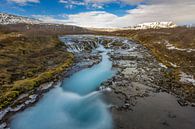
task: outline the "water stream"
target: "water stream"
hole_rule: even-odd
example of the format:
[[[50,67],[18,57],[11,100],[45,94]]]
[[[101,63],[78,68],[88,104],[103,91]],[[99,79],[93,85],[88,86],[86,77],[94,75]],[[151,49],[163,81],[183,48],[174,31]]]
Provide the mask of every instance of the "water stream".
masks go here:
[[[74,74],[70,77],[68,79],[64,79],[63,83],[59,86],[56,87],[46,94],[44,96],[34,107],[29,108],[23,112],[19,113],[12,118],[11,125],[11,129],[112,129],[112,117],[107,108],[107,105],[103,101],[101,97],[102,91],[96,91],[102,82],[112,77],[116,73],[112,68],[112,63],[109,59],[109,57],[107,54],[108,51],[104,47],[100,45],[96,50],[101,52],[102,60],[99,64],[93,66],[93,67],[85,69]]]

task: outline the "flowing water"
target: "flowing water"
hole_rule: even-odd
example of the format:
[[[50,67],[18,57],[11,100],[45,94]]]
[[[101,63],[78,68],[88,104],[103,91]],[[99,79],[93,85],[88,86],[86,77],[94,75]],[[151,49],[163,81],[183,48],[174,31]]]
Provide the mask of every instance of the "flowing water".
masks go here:
[[[101,52],[102,60],[99,64],[93,66],[93,67],[85,69],[74,74],[69,78],[64,80],[61,86],[56,87],[46,94],[35,106],[28,109],[16,115],[12,118],[11,125],[11,129],[112,129],[112,119],[111,115],[108,110],[106,105],[101,98],[102,91],[96,91],[100,84],[113,76],[115,72],[112,68],[112,63],[109,59],[109,57],[107,54],[108,51],[104,47],[100,45],[96,50]]]

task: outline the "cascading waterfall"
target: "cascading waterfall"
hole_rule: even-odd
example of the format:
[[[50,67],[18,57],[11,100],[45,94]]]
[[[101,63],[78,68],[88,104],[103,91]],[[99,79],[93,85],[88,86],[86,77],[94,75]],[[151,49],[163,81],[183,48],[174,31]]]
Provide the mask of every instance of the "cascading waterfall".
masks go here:
[[[104,89],[100,91],[96,91],[99,87],[102,82],[112,77],[116,73],[112,68],[112,63],[109,59],[108,52],[109,51],[99,44],[103,44],[103,39],[99,37],[93,36],[67,36],[59,38],[68,46],[68,50],[76,53],[84,51],[86,46],[84,45],[92,45],[91,49],[96,48],[96,52],[101,52],[102,60],[99,64],[93,66],[93,67],[85,69],[74,74],[69,78],[63,81],[60,87],[56,87],[47,93],[45,95],[34,107],[29,108],[23,112],[19,113],[12,118],[11,125],[11,129],[112,129],[113,125],[111,115],[108,110],[108,105],[103,102],[101,98],[101,94],[105,92],[110,91],[110,89]]]
[[[87,38],[84,36],[71,36],[73,37],[69,36],[65,36],[67,37],[60,37],[60,40],[66,44],[67,44],[68,50],[71,52],[77,53],[82,52],[86,50],[88,49],[86,48],[92,49],[90,50],[97,48],[99,44],[102,44],[104,40],[105,39],[101,39],[104,37],[87,36],[89,37]]]

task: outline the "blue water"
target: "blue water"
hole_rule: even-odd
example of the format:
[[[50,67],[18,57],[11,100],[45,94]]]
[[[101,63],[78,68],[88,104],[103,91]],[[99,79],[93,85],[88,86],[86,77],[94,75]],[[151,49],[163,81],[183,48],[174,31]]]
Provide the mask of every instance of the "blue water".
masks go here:
[[[107,50],[101,46],[96,50],[102,51],[101,56],[102,54],[102,61],[98,64],[90,68],[88,68],[74,74],[69,78],[64,80],[61,86],[53,89],[44,96],[35,106],[28,109],[14,116],[11,122],[11,129],[112,129],[112,117],[107,108],[107,105],[102,101],[101,96],[101,92],[96,91],[102,82],[112,77],[116,73],[112,69],[112,63],[109,59],[109,57],[107,54]]]

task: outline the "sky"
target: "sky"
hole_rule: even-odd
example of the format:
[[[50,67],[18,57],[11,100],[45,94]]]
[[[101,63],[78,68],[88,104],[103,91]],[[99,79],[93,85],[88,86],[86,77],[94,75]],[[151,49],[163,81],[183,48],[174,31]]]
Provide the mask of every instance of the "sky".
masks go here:
[[[75,25],[85,27],[106,28],[111,27],[115,28],[116,27],[126,27],[131,26],[142,23],[148,22],[152,22],[171,21],[179,25],[194,24],[195,22],[195,0],[0,0],[0,12],[8,13],[17,15],[30,17],[39,19],[45,22]]]

